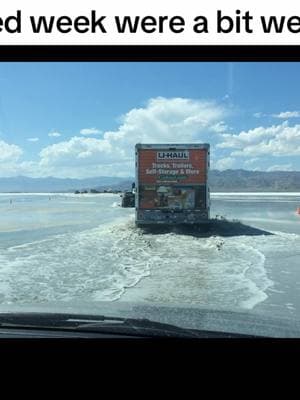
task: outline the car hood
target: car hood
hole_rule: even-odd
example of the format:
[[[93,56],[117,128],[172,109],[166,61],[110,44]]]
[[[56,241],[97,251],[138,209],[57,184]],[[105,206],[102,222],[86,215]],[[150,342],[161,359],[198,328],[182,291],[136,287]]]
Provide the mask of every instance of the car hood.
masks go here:
[[[102,315],[114,317],[131,318],[145,318],[153,321],[175,325],[179,327],[218,332],[241,334],[279,338],[296,338],[300,337],[300,321],[282,318],[276,318],[251,312],[243,312],[205,309],[194,306],[185,307],[181,305],[172,306],[163,304],[158,304],[119,302],[74,302],[70,303],[64,302],[56,303],[32,304],[12,304],[0,306],[0,313],[58,313],[90,315]]]

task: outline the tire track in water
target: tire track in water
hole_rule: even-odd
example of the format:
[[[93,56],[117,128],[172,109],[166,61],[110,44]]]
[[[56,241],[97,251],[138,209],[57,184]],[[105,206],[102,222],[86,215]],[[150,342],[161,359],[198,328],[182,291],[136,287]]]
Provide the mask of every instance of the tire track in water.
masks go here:
[[[0,254],[0,301],[6,303],[65,301],[129,300],[163,303],[190,304],[219,309],[251,309],[267,298],[267,291],[273,284],[267,274],[265,267],[266,249],[286,246],[292,240],[298,241],[299,235],[282,234],[278,232],[273,236],[241,236],[224,238],[216,236],[208,238],[201,238],[174,233],[160,234],[145,234],[139,229],[134,227],[133,220],[127,217],[86,231],[57,235],[48,239],[12,247]]]
[[[134,285],[143,277],[149,275],[149,268],[148,263],[141,262],[140,258],[143,254],[143,261],[149,258],[147,252],[148,242],[135,232],[126,218],[127,223],[113,222],[87,231],[57,235],[47,239],[11,247],[0,255],[1,262],[0,275],[0,301],[9,303],[82,300],[86,301],[93,300],[114,300],[120,297],[126,288]],[[139,249],[139,253],[136,252],[136,245]]]
[[[262,252],[244,242],[248,239],[242,236],[233,238],[222,238],[217,236],[209,238],[200,238],[171,233],[158,235],[145,235],[151,238],[155,256],[159,253],[160,257],[151,268],[151,277],[146,281],[140,282],[135,289],[127,291],[121,299],[140,301],[159,302],[163,303],[174,302],[178,304],[186,303],[219,308],[252,308],[267,297],[265,290],[272,285],[272,281],[267,277],[264,266],[265,258]]]

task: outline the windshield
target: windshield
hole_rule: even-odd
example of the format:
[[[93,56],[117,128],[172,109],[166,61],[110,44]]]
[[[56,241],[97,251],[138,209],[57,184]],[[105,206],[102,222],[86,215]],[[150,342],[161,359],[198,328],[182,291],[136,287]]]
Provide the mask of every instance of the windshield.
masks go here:
[[[300,106],[298,89],[299,63],[177,62],[103,62],[2,63],[0,71],[0,310],[33,310],[63,312],[70,309],[77,314],[88,312],[103,314],[102,304],[144,304],[155,307],[155,319],[163,322],[172,308],[179,307],[185,317],[175,319],[177,324],[187,329],[196,325],[186,316],[190,309],[238,313],[298,321],[300,316]],[[142,319],[143,312],[135,315]]]

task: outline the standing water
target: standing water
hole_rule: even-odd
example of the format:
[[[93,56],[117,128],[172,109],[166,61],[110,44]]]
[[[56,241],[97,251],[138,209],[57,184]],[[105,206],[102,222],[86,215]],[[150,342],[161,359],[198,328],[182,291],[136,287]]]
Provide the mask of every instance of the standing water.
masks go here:
[[[228,219],[237,219],[246,225],[257,228],[259,234],[241,233],[234,230],[224,237],[217,233],[201,236],[183,234],[175,230],[164,233],[144,232],[134,226],[134,208],[120,208],[120,196],[112,194],[79,195],[67,194],[0,194],[0,304],[44,303],[54,301],[130,301],[190,305],[197,305],[205,308],[258,311],[276,316],[300,316],[300,217],[296,211],[300,203],[300,194],[212,194],[211,216],[222,216]]]

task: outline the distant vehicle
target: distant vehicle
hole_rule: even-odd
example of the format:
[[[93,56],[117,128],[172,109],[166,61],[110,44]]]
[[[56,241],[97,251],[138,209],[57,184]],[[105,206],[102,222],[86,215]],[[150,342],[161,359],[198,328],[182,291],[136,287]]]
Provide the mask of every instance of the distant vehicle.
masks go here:
[[[95,189],[91,189],[90,188],[89,193],[93,194],[97,194],[101,193],[101,192]]]
[[[194,224],[201,224],[209,221],[210,202],[209,198],[208,175],[210,148],[209,144],[137,144],[135,149],[136,159],[136,183],[135,187],[136,205],[136,217],[135,221],[137,226],[151,225]]]
[[[77,190],[73,193],[76,194],[86,194],[89,192],[86,190],[79,191]]]
[[[135,194],[133,192],[127,191],[121,195],[122,199],[121,206],[126,208],[127,207],[135,207]]]

